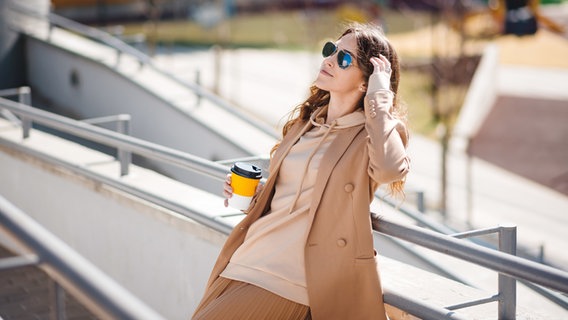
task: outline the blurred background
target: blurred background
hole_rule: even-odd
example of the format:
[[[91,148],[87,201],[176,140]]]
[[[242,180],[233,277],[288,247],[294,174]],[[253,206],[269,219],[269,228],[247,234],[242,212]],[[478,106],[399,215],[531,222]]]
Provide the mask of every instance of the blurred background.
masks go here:
[[[330,0],[297,1],[293,0],[230,0],[208,1],[176,0],[52,0],[53,12],[77,21],[104,29],[154,57],[163,68],[189,80],[195,80],[239,106],[252,112],[276,127],[281,126],[288,111],[302,101],[321,61],[318,56],[322,41],[336,37],[348,21],[371,22],[381,26],[397,49],[402,59],[401,97],[408,107],[408,119],[412,132],[440,142],[445,153],[471,81],[484,50],[491,45],[499,46],[499,64],[550,70],[566,70],[568,66],[567,26],[568,22],[567,2],[562,0],[491,1],[385,0],[338,1]],[[509,137],[494,130],[491,123],[468,143],[469,152],[523,176],[568,195],[568,155],[565,102],[549,96],[547,101],[522,99],[523,103],[541,104],[542,108],[521,114],[504,112],[491,118],[499,126],[509,120]],[[292,60],[303,67],[300,72],[288,73],[262,56],[273,49],[292,54],[279,59]],[[252,105],[258,100],[252,92],[281,90],[284,85],[290,92],[286,95],[280,94],[271,98],[271,105],[259,110]],[[315,55],[305,64],[297,54],[306,52]],[[247,83],[257,91],[242,93]],[[554,83],[550,86],[562,86],[568,90],[567,83]],[[520,102],[505,99],[504,103],[516,105]],[[547,85],[535,78],[534,86]],[[540,137],[531,140],[527,135]],[[444,210],[444,200],[439,206]]]
[[[10,102],[1,100],[0,161],[0,193],[68,243],[152,307],[172,319],[184,319],[196,305],[227,227],[232,227],[244,215],[223,205],[218,177],[193,172],[188,155],[197,156],[216,169],[241,158],[267,163],[267,155],[292,109],[303,102],[322,62],[321,49],[323,42],[337,38],[347,22],[369,22],[381,26],[401,57],[402,69],[399,97],[407,107],[412,169],[407,180],[404,199],[393,199],[379,191],[371,209],[387,218],[449,234],[510,224],[519,227],[517,256],[568,271],[567,237],[568,213],[568,0],[491,0],[310,1],[278,0],[0,0],[0,95],[36,108],[67,117],[51,126],[34,119],[32,135],[22,138],[15,124],[28,125],[4,109]],[[497,277],[421,249],[381,243],[381,255],[435,272],[493,291]],[[0,312],[26,315],[28,306],[16,299],[30,300],[32,288],[53,301],[59,289],[37,289],[35,277],[1,273]],[[85,124],[94,124],[156,145],[132,157],[120,152],[121,144],[99,145],[96,139],[69,137],[75,134],[61,129],[73,118],[76,128],[94,130]],[[565,294],[553,295],[543,308],[544,293],[535,298],[532,289],[518,291],[519,312],[528,319],[566,319],[568,300]],[[431,284],[421,285],[419,281],[436,279],[400,269],[411,283],[411,297],[422,287],[446,306],[462,293],[453,291],[439,297]],[[162,161],[151,157],[170,153],[162,147],[175,149],[173,160]],[[492,244],[498,243],[496,235],[483,237]],[[209,220],[222,225],[221,230],[210,227]],[[63,137],[65,144],[43,132]],[[31,280],[20,284],[10,278]],[[9,246],[0,257],[11,255]],[[474,310],[480,319],[485,310]]]

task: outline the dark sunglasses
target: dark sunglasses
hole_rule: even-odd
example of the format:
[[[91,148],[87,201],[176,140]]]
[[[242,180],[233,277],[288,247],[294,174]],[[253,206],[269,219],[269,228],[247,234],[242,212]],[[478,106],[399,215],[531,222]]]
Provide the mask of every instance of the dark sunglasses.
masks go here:
[[[353,65],[353,59],[352,55],[348,52],[344,50],[339,50],[337,54],[337,59],[338,65],[341,69],[345,69],[352,65]],[[326,42],[322,50],[322,54],[324,58],[326,58],[334,54],[337,50],[338,49],[336,45],[332,42]]]

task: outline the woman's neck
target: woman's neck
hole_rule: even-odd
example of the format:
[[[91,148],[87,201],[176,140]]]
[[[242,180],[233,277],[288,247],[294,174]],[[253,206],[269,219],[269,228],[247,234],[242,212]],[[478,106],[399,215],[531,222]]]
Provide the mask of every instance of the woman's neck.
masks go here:
[[[355,111],[357,105],[361,97],[361,92],[357,92],[354,94],[348,94],[344,95],[330,94],[330,99],[327,112],[326,120],[326,124],[329,124],[335,120],[345,115]]]

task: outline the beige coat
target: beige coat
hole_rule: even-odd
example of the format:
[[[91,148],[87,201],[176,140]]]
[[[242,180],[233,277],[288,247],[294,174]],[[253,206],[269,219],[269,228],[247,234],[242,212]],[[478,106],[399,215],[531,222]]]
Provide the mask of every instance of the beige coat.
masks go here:
[[[405,149],[407,137],[405,126],[378,107],[376,116],[368,111],[377,104],[378,95],[373,95],[365,100],[366,124],[342,130],[332,143],[321,161],[313,193],[313,198],[309,213],[313,218],[305,248],[306,280],[312,318],[316,320],[345,319],[385,319],[385,313],[375,251],[374,252],[369,206],[378,185],[402,179],[410,168]],[[277,175],[283,159],[302,134],[313,126],[308,122],[296,125],[286,135],[271,161],[269,177],[262,192],[255,198],[247,216],[237,225],[229,236],[212,271],[208,286],[214,281],[225,268],[236,249],[243,243],[247,231],[251,224],[269,210]]]

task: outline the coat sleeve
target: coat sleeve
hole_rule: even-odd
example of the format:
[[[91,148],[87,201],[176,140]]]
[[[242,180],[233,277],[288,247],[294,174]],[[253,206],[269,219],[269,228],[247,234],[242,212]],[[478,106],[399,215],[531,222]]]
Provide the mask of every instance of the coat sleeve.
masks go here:
[[[368,93],[365,98],[365,127],[368,134],[367,145],[369,152],[369,163],[368,172],[370,177],[379,184],[386,184],[404,179],[410,168],[410,160],[407,154],[406,149],[408,138],[408,132],[404,123],[390,114],[393,102],[393,93],[389,90],[380,90]]]

